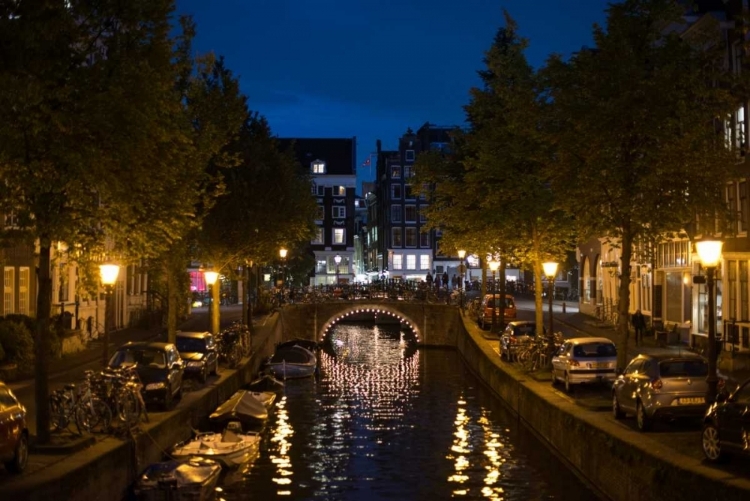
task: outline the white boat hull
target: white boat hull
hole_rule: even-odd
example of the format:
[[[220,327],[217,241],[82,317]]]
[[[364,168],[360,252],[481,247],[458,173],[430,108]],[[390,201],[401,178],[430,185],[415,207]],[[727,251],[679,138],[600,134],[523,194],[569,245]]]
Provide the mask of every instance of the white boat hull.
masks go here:
[[[224,441],[222,434],[210,432],[199,435],[192,440],[176,445],[171,454],[176,460],[185,460],[195,456],[214,460],[228,468],[232,468],[248,461],[259,451],[260,437],[257,433],[247,433],[235,434],[239,441]]]

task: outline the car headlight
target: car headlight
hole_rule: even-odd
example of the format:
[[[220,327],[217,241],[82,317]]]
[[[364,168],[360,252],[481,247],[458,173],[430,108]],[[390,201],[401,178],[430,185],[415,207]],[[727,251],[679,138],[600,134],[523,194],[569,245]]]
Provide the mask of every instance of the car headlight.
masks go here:
[[[187,364],[188,367],[201,367],[203,364],[203,362],[201,361],[189,361]]]
[[[150,383],[145,386],[146,391],[147,390],[156,390],[164,388],[166,386],[165,382],[161,381],[163,382]]]

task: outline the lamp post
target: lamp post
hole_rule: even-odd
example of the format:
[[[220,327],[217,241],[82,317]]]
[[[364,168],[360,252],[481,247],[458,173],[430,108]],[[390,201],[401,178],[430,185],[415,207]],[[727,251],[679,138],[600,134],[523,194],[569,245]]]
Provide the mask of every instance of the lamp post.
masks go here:
[[[339,254],[336,254],[334,258],[335,267],[336,281],[336,285],[340,284],[339,283],[339,266],[341,262],[342,258]]]
[[[279,251],[279,255],[282,261],[282,290],[284,289],[283,288],[286,284],[286,259],[288,251],[287,249],[282,247]]]
[[[491,332],[496,333],[497,331],[497,325],[498,323],[496,318],[497,314],[497,300],[496,293],[497,289],[496,284],[496,271],[498,270],[500,263],[499,261],[492,259],[489,263],[490,268],[492,272],[493,280],[493,284],[492,291],[493,295],[492,314]]]
[[[545,262],[542,264],[544,272],[548,279],[549,289],[548,295],[549,297],[549,318],[548,349],[551,355],[554,344],[554,326],[553,307],[554,285],[557,272],[558,264],[557,262]]]
[[[219,315],[218,305],[214,304],[218,294],[215,293],[215,285],[218,279],[219,273],[213,270],[204,271],[204,276],[209,292],[209,329],[211,333],[215,335],[218,333]]]
[[[706,269],[707,300],[708,314],[708,344],[707,349],[708,367],[708,371],[706,379],[707,385],[705,400],[710,405],[715,401],[718,383],[717,370],[717,357],[715,309],[714,286],[715,270],[721,260],[721,255],[723,242],[718,240],[705,240],[696,242],[696,248],[701,265]]]
[[[460,260],[459,271],[460,275],[459,292],[460,308],[463,312],[463,304],[464,282],[464,278],[465,266],[464,261],[466,254],[466,250],[458,250],[458,255]]]
[[[107,367],[109,359],[109,354],[108,350],[109,342],[110,320],[112,312],[112,296],[119,272],[119,265],[110,263],[104,263],[99,265],[100,271],[100,278],[105,290],[105,310],[104,323],[103,346],[102,354],[103,366]]]

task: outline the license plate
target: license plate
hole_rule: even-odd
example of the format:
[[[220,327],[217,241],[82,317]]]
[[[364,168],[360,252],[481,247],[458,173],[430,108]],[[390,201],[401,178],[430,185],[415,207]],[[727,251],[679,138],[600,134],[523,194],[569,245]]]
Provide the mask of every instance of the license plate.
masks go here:
[[[609,363],[605,363],[607,362],[603,363],[589,363],[589,368],[599,369],[602,368],[607,368],[609,367]]]
[[[701,404],[705,403],[705,398],[703,397],[684,397],[679,399],[679,403],[682,405],[686,405]]]

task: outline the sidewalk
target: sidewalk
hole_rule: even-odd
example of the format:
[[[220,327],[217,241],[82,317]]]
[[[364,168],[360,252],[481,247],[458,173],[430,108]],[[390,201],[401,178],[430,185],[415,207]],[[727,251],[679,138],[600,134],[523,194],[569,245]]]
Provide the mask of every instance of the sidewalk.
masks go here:
[[[564,314],[555,312],[554,320],[575,330],[581,335],[604,337],[617,341],[614,327],[604,325],[596,318],[579,312]],[[639,346],[635,346],[635,339],[631,335],[628,345],[628,360],[632,359],[641,353],[659,353],[665,350],[674,351],[689,351],[689,346],[682,344],[660,346],[653,336],[646,335]],[[723,351],[718,365],[718,369],[721,375],[733,382],[738,384],[750,378],[750,369],[730,369],[728,363],[721,363],[731,356],[729,352]],[[749,357],[745,354],[736,354],[735,357]]]

